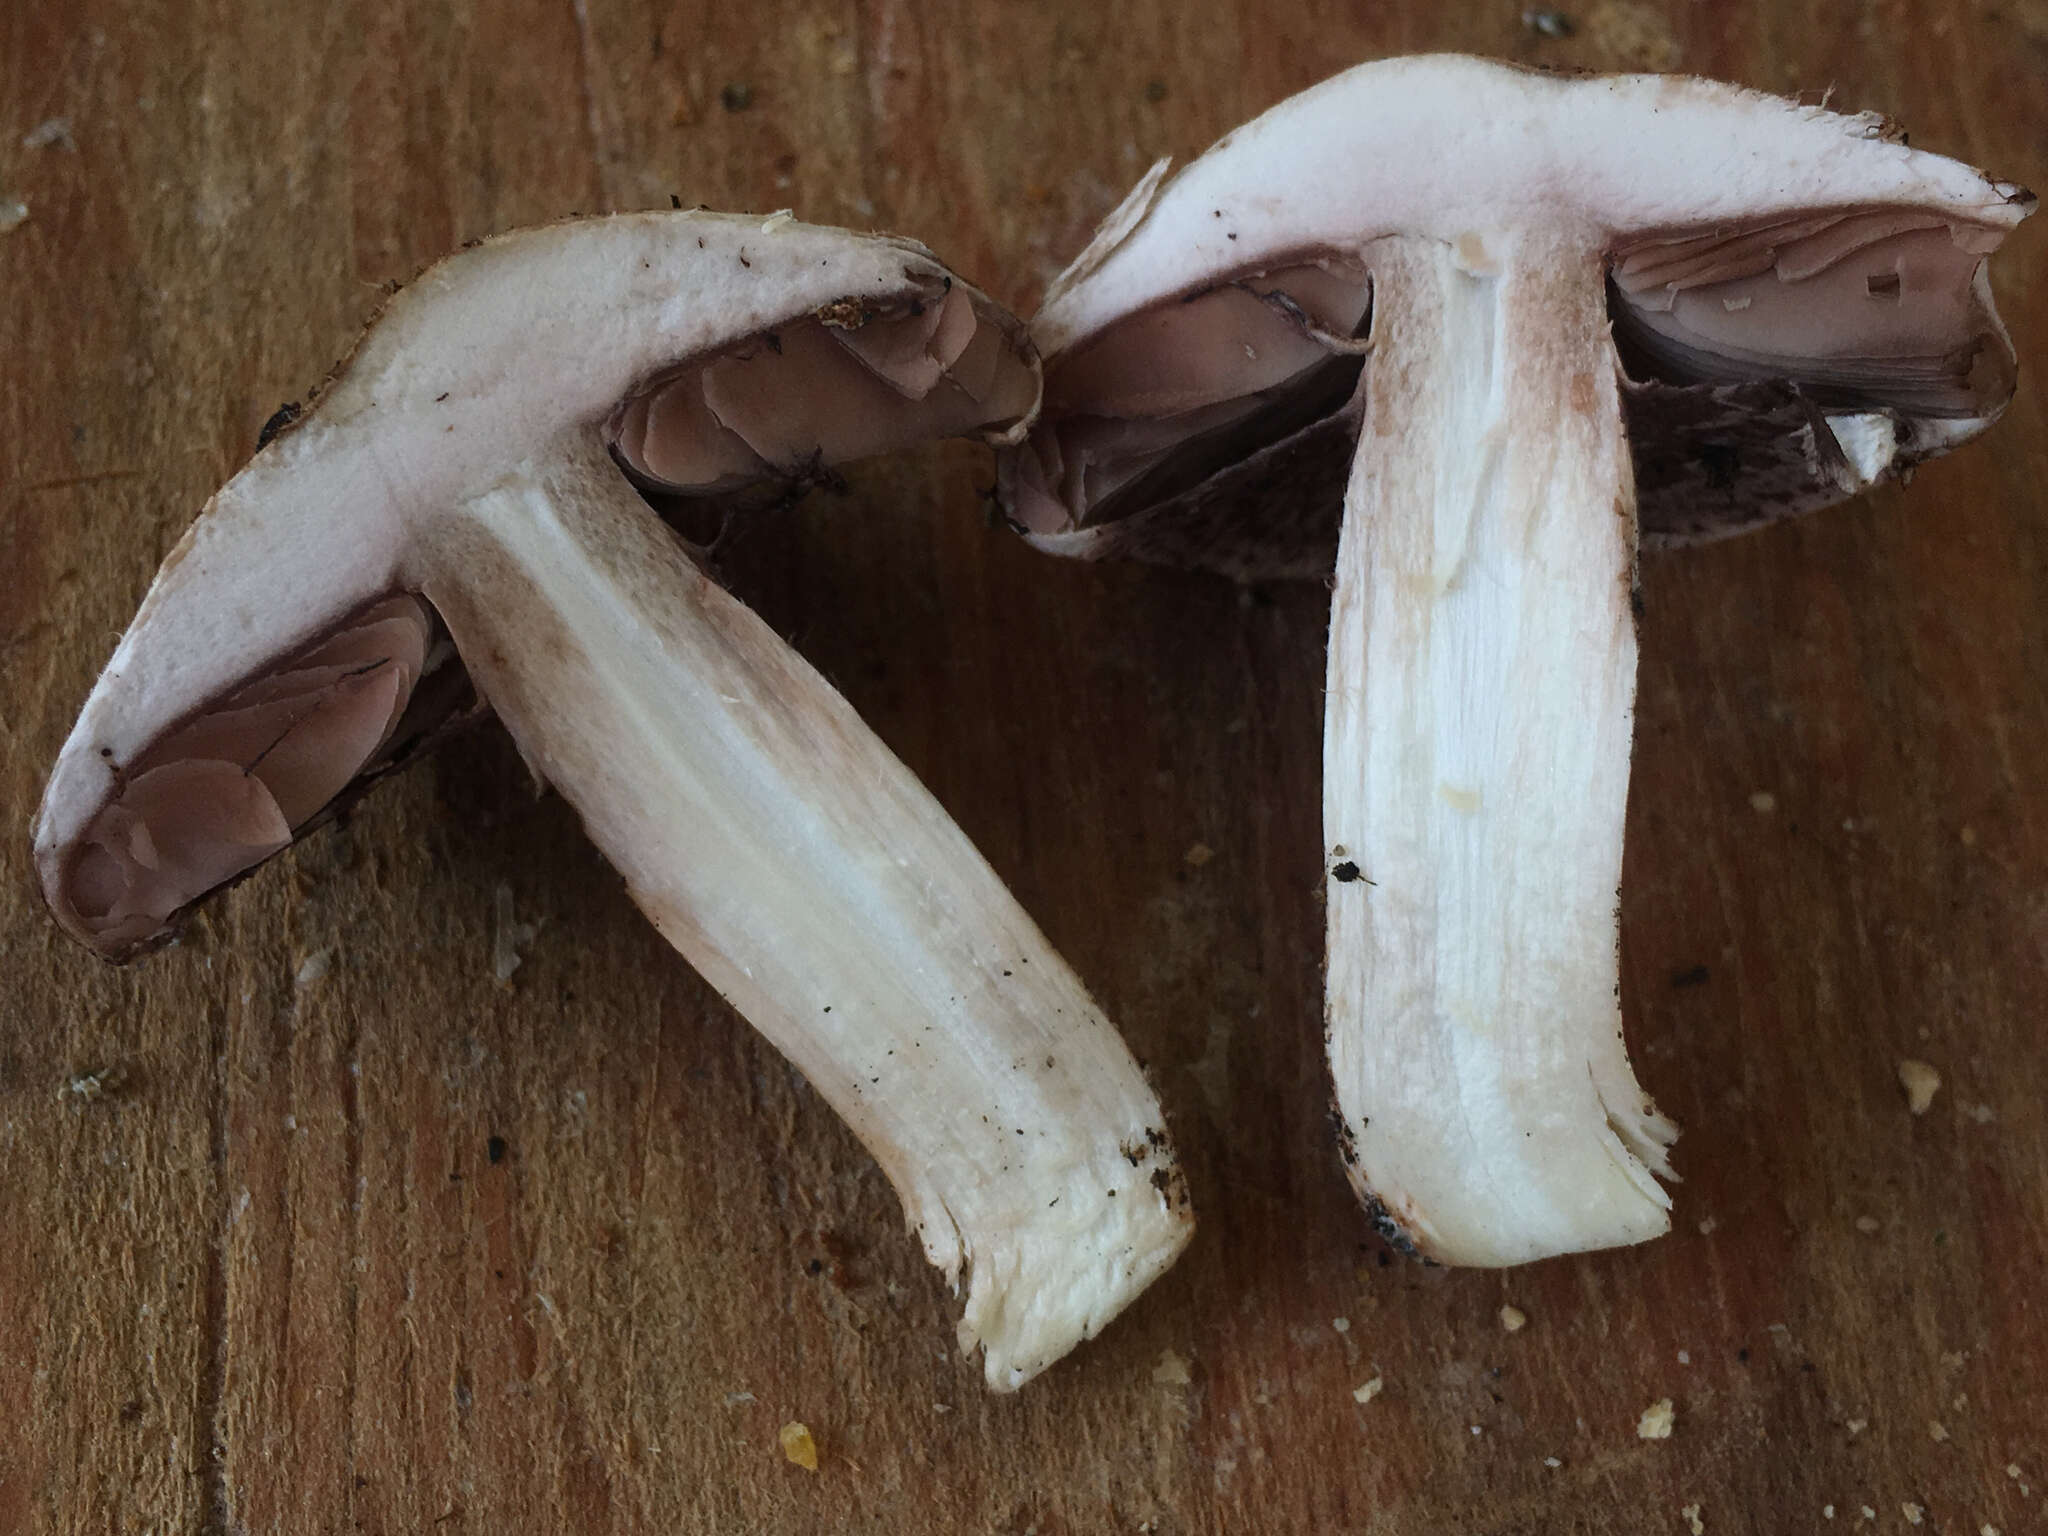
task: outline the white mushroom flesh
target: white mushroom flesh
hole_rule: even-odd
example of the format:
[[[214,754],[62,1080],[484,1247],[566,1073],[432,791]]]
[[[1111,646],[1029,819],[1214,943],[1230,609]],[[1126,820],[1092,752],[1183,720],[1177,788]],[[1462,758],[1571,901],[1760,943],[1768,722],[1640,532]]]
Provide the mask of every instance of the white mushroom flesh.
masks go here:
[[[1635,1084],[1624,1045],[1612,939],[1620,880],[1635,671],[1633,491],[1596,257],[1525,233],[1454,241],[1386,239],[1367,249],[1376,295],[1362,444],[1350,483],[1332,607],[1324,748],[1330,1058],[1354,1181],[1420,1249],[1447,1262],[1498,1264],[1654,1236],[1666,1227],[1665,1147],[1676,1134]]]
[[[653,924],[834,1106],[889,1174],[931,1262],[969,1285],[960,1344],[984,1347],[990,1385],[1014,1388],[1099,1328],[1171,1263],[1187,1237],[1186,1201],[1156,1101],[1112,1026],[958,828],[835,691],[759,618],[700,571],[589,441],[568,443],[456,509],[451,537],[411,573],[447,623],[479,686],[539,774],[570,800]],[[538,644],[550,657],[545,668],[518,664]]]

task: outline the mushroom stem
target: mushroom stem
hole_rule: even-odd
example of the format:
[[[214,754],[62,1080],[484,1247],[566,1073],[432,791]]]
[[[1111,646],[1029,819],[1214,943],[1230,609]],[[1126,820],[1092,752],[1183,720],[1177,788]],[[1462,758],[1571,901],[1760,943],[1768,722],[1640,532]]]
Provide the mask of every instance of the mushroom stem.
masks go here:
[[[960,1343],[983,1345],[990,1385],[1013,1388],[1105,1324],[1172,1261],[1190,1234],[1185,1198],[1151,1095],[1130,1055],[1076,978],[938,804],[817,672],[696,566],[610,461],[599,429],[581,425],[452,512],[447,538],[417,545],[405,578],[436,605],[477,683],[535,768],[565,796],[662,934],[804,1073],[882,1163],[933,1263],[970,1284]]]
[[[1362,439],[1346,494],[1331,621],[1324,758],[1328,891],[1328,1045],[1354,1186],[1426,1255],[1457,1264],[1494,1265],[1648,1239],[1668,1228],[1664,1149],[1675,1134],[1634,1081],[1621,1035],[1616,935],[1636,656],[1631,599],[1637,533],[1598,244],[1566,235],[1493,234],[1386,238],[1365,248],[1375,290]]]

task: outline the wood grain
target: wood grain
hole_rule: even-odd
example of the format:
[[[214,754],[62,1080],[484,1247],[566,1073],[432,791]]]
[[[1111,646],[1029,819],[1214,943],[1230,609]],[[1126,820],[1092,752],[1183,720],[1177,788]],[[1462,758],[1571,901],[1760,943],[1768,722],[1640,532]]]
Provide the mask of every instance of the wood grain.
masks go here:
[[[949,1344],[953,1309],[872,1164],[812,1093],[650,932],[557,800],[537,800],[495,729],[469,737],[210,909],[175,950],[111,971],[60,940],[32,893],[24,830],[59,741],[163,553],[275,407],[317,379],[392,281],[463,239],[569,212],[701,202],[912,231],[1022,311],[1153,155],[1192,152],[1245,116],[1355,59],[1443,46],[1563,65],[1676,67],[1894,113],[1923,145],[2048,184],[2048,11],[2039,0],[1571,4],[1572,38],[1539,38],[1517,7],[765,0],[729,8],[646,0],[239,5],[217,0],[0,8],[0,190],[29,205],[0,261],[0,1403],[0,1532],[1121,1531],[1627,1532],[1764,1530],[1895,1529],[2044,1529],[2048,1099],[2048,399],[2035,376],[1991,437],[1895,488],[1789,528],[1650,561],[1624,911],[1624,1005],[1646,1085],[1685,1126],[1675,1235],[1650,1247],[1493,1275],[1412,1268],[1370,1243],[1330,1145],[1319,1047],[1318,768],[1323,593],[1045,561],[985,524],[986,459],[951,448],[858,472],[848,492],[748,526],[725,561],[728,578],[833,679],[960,819],[1148,1060],[1185,1153],[1202,1228],[1183,1263],[1104,1337],[1014,1399],[989,1398]],[[2048,339],[2038,220],[1999,259],[2001,303],[2027,368]],[[1935,1063],[1945,1086],[1924,1118],[1908,1115],[1894,1074],[1906,1055]],[[502,902],[539,930],[503,986],[490,962]],[[798,1418],[818,1439],[815,1475],[784,1460],[775,1430]],[[1639,1441],[1637,1414],[1670,1396],[1673,1437]],[[21,135],[61,116],[77,148],[25,146]]]

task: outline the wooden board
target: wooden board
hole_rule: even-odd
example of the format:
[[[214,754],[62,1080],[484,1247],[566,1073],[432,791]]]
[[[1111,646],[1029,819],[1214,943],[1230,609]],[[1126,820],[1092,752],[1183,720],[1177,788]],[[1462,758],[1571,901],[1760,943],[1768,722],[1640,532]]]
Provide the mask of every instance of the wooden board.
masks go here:
[[[732,7],[645,0],[75,4],[0,9],[0,188],[30,211],[0,242],[0,1412],[0,1532],[1091,1531],[1648,1532],[1836,1529],[2043,1530],[2048,1502],[2048,1119],[2048,395],[2034,372],[1999,430],[1900,489],[1717,548],[1650,558],[1624,910],[1624,1007],[1646,1085],[1685,1126],[1675,1234],[1652,1246],[1499,1274],[1414,1268],[1370,1242],[1332,1149],[1320,1052],[1318,765],[1323,593],[1046,561],[986,523],[987,459],[963,448],[907,457],[743,533],[725,574],[845,692],[974,836],[1147,1059],[1182,1146],[1202,1226],[1184,1261],[1106,1335],[1015,1398],[991,1398],[949,1342],[955,1305],[902,1228],[894,1195],[831,1113],[644,925],[559,800],[536,799],[496,729],[466,739],[210,909],[176,950],[113,971],[59,939],[32,891],[24,832],[55,749],[162,555],[277,405],[317,379],[392,281],[464,239],[568,212],[701,202],[912,231],[1022,311],[1154,155],[1191,153],[1240,119],[1356,59],[1440,47],[1564,65],[1677,67],[1894,113],[1922,145],[2048,183],[2048,8],[2039,1],[1569,5],[1574,37],[1541,38],[1515,6],[760,0]],[[2002,308],[2030,370],[2048,339],[2040,220],[1999,259]],[[1895,1074],[1909,1056],[1943,1074],[1931,1111],[1909,1116]],[[800,1418],[818,1440],[815,1475],[785,1461],[775,1432]],[[537,924],[508,983],[493,978],[494,934]],[[1671,1438],[1638,1439],[1638,1414],[1671,1398]]]

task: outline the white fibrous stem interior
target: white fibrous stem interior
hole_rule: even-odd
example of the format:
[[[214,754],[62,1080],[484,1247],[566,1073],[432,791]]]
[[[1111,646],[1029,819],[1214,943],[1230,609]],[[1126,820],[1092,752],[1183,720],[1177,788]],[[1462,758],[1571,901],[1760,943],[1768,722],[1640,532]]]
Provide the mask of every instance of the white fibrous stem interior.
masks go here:
[[[849,300],[832,309],[800,317],[672,372],[634,394],[620,409],[615,429],[615,451],[645,485],[687,494],[716,494],[769,478],[796,479],[823,467],[1022,419],[1035,402],[1034,380],[1010,361],[1015,343],[963,285],[954,284],[923,298],[868,306]]]
[[[99,943],[110,948],[148,937],[184,906],[282,848],[380,753],[390,740],[428,660],[433,619],[417,598],[399,595],[382,601],[265,675],[210,704],[159,739],[131,763],[107,762],[115,791],[86,831],[65,879],[70,907]]]
[[[950,818],[829,685],[758,618],[701,572],[606,458],[596,434],[571,440],[460,510],[449,538],[415,573],[493,706],[535,769],[568,800],[661,933],[807,1077],[879,1159],[934,1264],[969,1283],[961,1342],[984,1346],[989,1383],[1012,1388],[1101,1327],[1169,1263],[1188,1237],[1185,1197],[1149,1087],[1099,1010]]]
[[[1495,1265],[1642,1240],[1667,1227],[1663,1148],[1674,1134],[1634,1081],[1622,1040],[1616,937],[1636,658],[1630,593],[1635,553],[1633,492],[1597,248],[1525,235],[1471,235],[1455,240],[1387,239],[1367,248],[1376,291],[1364,423],[1347,495],[1332,606],[1324,742],[1324,824],[1329,875],[1327,1001],[1330,1057],[1353,1183],[1423,1253],[1450,1263]]]

